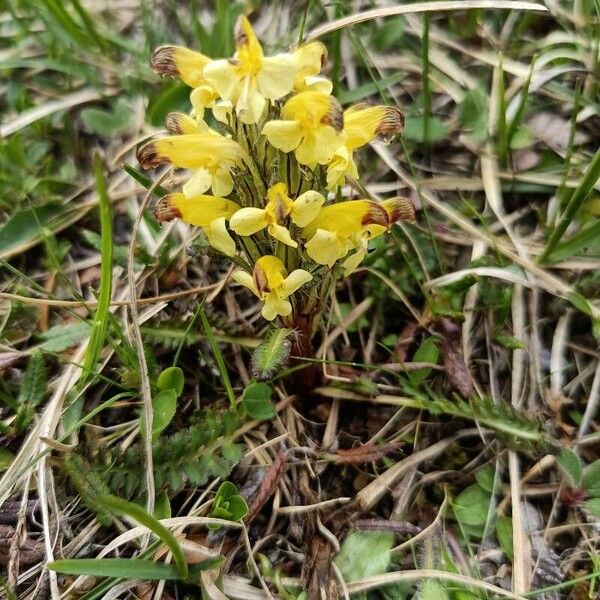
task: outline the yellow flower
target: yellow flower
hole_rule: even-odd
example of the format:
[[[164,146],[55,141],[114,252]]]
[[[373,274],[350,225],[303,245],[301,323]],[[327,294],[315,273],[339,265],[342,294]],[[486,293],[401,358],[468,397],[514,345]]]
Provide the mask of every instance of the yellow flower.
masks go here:
[[[201,86],[206,85],[206,80],[203,75],[203,71],[206,65],[210,63],[211,59],[199,53],[180,46],[165,45],[158,48],[153,52],[151,59],[151,65],[154,71],[162,76],[166,75],[177,76],[187,85],[194,88]]]
[[[183,113],[175,112],[170,112],[165,119],[165,127],[168,133],[173,136],[184,135],[189,135],[211,131],[203,120],[200,121],[189,116]]]
[[[344,131],[346,138],[345,143],[335,151],[327,169],[327,179],[328,189],[333,189],[339,185],[343,185],[346,177],[358,178],[358,173],[353,157],[354,151],[379,136],[387,137],[398,134],[403,130],[404,122],[403,114],[398,108],[389,106],[371,106],[364,104],[359,104],[351,107],[344,111]]]
[[[365,199],[336,203],[322,208],[317,218],[303,230],[302,235],[308,241],[305,246],[307,253],[315,262],[332,267],[336,261],[345,257],[353,248],[355,252],[343,262],[346,277],[354,270],[366,255],[369,241],[390,229],[391,225],[399,220],[413,220],[415,212],[412,203],[404,198],[393,198],[380,203]]]
[[[285,103],[281,112],[282,120],[273,120],[266,123],[262,131],[272,145],[285,152],[295,151],[296,157],[299,163],[311,166],[317,164],[326,164],[330,161],[335,150],[343,144],[345,137],[342,132],[343,126],[343,113],[340,105],[334,97],[317,92],[307,91],[294,96]]]
[[[327,59],[327,50],[324,44],[318,41],[313,41],[299,47],[294,53],[298,62],[298,71],[294,83],[294,91],[298,92],[309,91],[313,91],[323,93],[327,95],[331,94],[333,88],[332,82],[325,78],[319,76],[322,68],[326,65]]]
[[[226,227],[226,223],[239,208],[237,204],[230,200],[215,196],[201,195],[188,200],[181,192],[163,196],[156,205],[155,214],[157,221],[163,222],[178,218],[192,225],[203,228],[210,245],[228,256],[233,256],[236,250],[235,243]]]
[[[233,58],[212,61],[204,67],[203,74],[209,84],[213,86],[221,98],[231,102],[240,120],[249,124],[256,123],[262,115],[268,100],[280,98],[292,91],[297,70],[297,60],[293,54],[282,53],[272,57],[265,57],[261,46],[247,18],[242,15],[236,25],[236,52]]]
[[[168,163],[180,168],[194,169],[194,174],[183,187],[183,192],[186,197],[191,198],[201,195],[210,188],[216,196],[225,196],[232,192],[233,186],[231,171],[234,167],[242,164],[245,157],[245,153],[237,142],[214,133],[202,132],[204,133],[192,133],[154,140],[140,147],[137,154],[138,161],[145,168],[152,168]],[[189,127],[190,123],[186,121],[185,127]]]
[[[291,303],[287,298],[313,277],[305,270],[297,269],[288,274],[282,261],[274,255],[267,255],[260,258],[256,261],[252,275],[244,271],[239,270],[232,273],[232,279],[251,290],[264,304],[261,313],[266,320],[273,320],[277,315],[286,316],[291,315],[292,309]]]
[[[279,182],[270,187],[267,193],[267,202],[264,209],[252,207],[240,209],[232,218],[230,222],[230,228],[241,236],[249,236],[266,227],[270,235],[277,240],[294,248],[298,246],[297,242],[292,239],[286,226],[286,221],[289,217],[293,223],[301,227],[307,226],[312,220],[316,218],[325,199],[322,195],[312,189],[302,194],[294,201],[288,197],[287,184]]]

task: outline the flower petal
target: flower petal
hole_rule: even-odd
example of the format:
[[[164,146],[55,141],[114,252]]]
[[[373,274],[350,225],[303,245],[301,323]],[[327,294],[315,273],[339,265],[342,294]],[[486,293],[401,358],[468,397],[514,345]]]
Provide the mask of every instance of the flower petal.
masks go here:
[[[211,221],[205,229],[206,236],[211,246],[229,256],[234,256],[236,249],[235,242],[229,233],[226,227],[226,217],[221,217]]]
[[[358,250],[347,258],[346,258],[342,264],[344,271],[343,273],[345,277],[348,277],[351,273],[355,271],[366,255],[366,251],[362,250]]]
[[[256,81],[258,89],[263,96],[270,99],[277,99],[286,95],[292,90],[298,67],[297,59],[292,54],[282,53],[271,57],[265,57],[262,61],[262,68],[256,77]]]
[[[297,248],[298,246],[297,242],[292,239],[290,233],[286,227],[274,223],[270,223],[268,227],[269,234],[274,238],[279,241],[285,244],[294,248]]]
[[[209,62],[204,68],[203,75],[207,82],[214,87],[220,97],[226,100],[231,100],[235,94],[240,82],[240,77],[234,65],[228,60],[224,59],[220,59]]]
[[[249,124],[254,124],[259,121],[264,111],[268,101],[265,98],[253,85],[246,94],[244,99],[241,98],[236,105],[236,113],[242,123]]]
[[[234,185],[230,170],[229,168],[225,167],[216,170],[213,177],[212,186],[212,192],[217,196],[228,196],[232,192]]]
[[[298,91],[307,91],[316,92],[328,95],[332,93],[333,89],[333,85],[331,81],[324,77],[318,76],[308,76],[303,79],[298,88]]]
[[[157,203],[155,211],[155,215],[160,222],[168,221],[175,218],[179,218],[188,223],[200,227],[207,227],[214,220],[220,218],[229,219],[235,212],[239,210],[239,205],[230,200],[213,196],[203,195],[188,199],[181,193],[174,193],[162,197]]]
[[[172,135],[192,134],[200,132],[198,123],[196,120],[185,114],[177,112],[170,112],[165,119],[165,129]]]
[[[331,126],[324,126],[319,128],[311,134],[305,136],[295,153],[298,161],[302,164],[312,165],[316,163],[321,164],[327,164],[331,159],[334,153],[344,142],[344,134],[336,132]]]
[[[190,179],[183,185],[182,190],[185,197],[189,199],[202,195],[210,188],[213,182],[213,176],[206,168],[201,168],[196,170]]]
[[[336,187],[345,183],[345,178],[348,177],[358,178],[358,174],[356,165],[353,159],[352,151],[344,145],[336,150],[327,168],[327,186],[330,191],[336,188]]]
[[[293,203],[291,211],[291,220],[300,227],[305,227],[316,218],[320,211],[325,199],[321,194],[313,190],[310,190],[300,195]]]
[[[340,258],[344,256],[348,252],[347,244],[344,243],[335,232],[331,232],[323,229],[317,229],[315,233],[305,247],[308,254],[313,260],[319,264],[331,266]]]
[[[302,131],[299,123],[295,121],[274,120],[266,123],[261,132],[273,146],[285,152],[289,152],[296,148],[300,143],[302,139]]]
[[[238,234],[244,236],[249,236],[266,227],[268,225],[265,210],[253,207],[247,207],[239,210],[230,218],[230,228]]]
[[[249,289],[257,296],[259,295],[255,285],[252,275],[244,271],[240,270],[237,270],[232,273],[232,279],[238,283]]]
[[[170,75],[177,76],[190,87],[198,87],[205,83],[203,72],[204,67],[210,62],[210,58],[186,48],[178,46],[161,46],[153,52],[151,60],[151,65],[154,70],[161,75]]]
[[[303,285],[312,279],[312,275],[308,272],[302,269],[296,269],[289,274],[284,280],[280,289],[281,295],[285,298],[291,295]]]
[[[262,309],[261,314],[265,319],[270,321],[279,315],[284,316],[288,316],[292,310],[291,303],[288,301],[280,298],[275,294],[268,294],[265,299],[265,303]]]

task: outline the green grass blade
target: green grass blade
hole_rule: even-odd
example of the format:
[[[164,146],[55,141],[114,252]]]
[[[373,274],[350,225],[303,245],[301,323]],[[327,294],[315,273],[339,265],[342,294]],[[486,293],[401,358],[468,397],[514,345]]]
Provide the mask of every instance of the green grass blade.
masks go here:
[[[600,148],[596,153],[591,161],[587,170],[571,197],[560,220],[552,232],[544,249],[538,259],[540,263],[546,262],[550,255],[558,245],[567,229],[577,214],[579,210],[593,189],[600,176]]]
[[[555,250],[547,257],[547,263],[555,263],[566,259],[572,256],[587,246],[600,240],[600,220],[597,220],[591,224],[585,227],[570,239],[557,245]]]
[[[139,505],[122,499],[115,496],[104,496],[98,499],[98,503],[111,512],[126,514],[149,529],[164,542],[171,552],[177,568],[176,572],[179,578],[184,579],[188,576],[188,567],[186,562],[184,553],[175,536],[155,518]],[[112,576],[120,576],[118,575],[112,574]]]
[[[429,14],[424,12],[423,17],[422,52],[422,85],[423,107],[423,141],[426,145],[429,139],[429,121],[431,114],[431,97],[429,81]]]
[[[199,314],[205,333],[208,342],[216,362],[232,408],[236,409],[236,398],[222,354],[219,348],[210,324],[206,316],[204,309],[200,305]]]
[[[104,174],[104,166],[100,157],[96,155],[93,162],[94,173],[99,202],[101,237],[101,269],[100,286],[97,309],[94,318],[93,327],[83,365],[84,372],[79,384],[79,388],[87,382],[100,355],[105,342],[112,289],[113,245],[112,209]]]
[[[59,560],[48,563],[48,569],[66,574],[102,577],[112,577],[148,580],[177,580],[181,578],[175,565],[155,562],[150,560],[114,558],[110,559],[69,559]]]
[[[500,53],[498,63],[495,74],[496,80],[497,102],[496,143],[497,153],[503,165],[507,165],[508,159],[509,145],[507,124],[506,117],[506,102],[505,83],[503,65],[503,57]]]
[[[535,64],[535,56],[531,63],[528,77],[522,90],[518,106],[514,116],[509,125],[507,135],[507,142],[509,148],[511,143],[511,142],[516,132],[522,121],[529,94],[530,86]]]

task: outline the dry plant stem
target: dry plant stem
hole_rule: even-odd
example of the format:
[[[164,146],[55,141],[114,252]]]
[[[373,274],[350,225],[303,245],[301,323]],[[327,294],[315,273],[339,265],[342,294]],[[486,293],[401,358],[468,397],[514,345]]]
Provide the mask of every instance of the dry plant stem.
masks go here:
[[[149,514],[154,514],[155,487],[154,482],[152,447],[153,416],[151,391],[148,370],[139,321],[138,300],[136,292],[136,282],[134,266],[136,237],[143,217],[144,212],[148,205],[154,189],[159,186],[172,169],[167,169],[161,178],[155,181],[146,194],[139,209],[132,231],[127,260],[127,278],[129,290],[129,309],[131,320],[131,326],[137,351],[139,368],[141,393],[143,402],[145,425],[145,438],[144,447],[146,459],[146,509]]]

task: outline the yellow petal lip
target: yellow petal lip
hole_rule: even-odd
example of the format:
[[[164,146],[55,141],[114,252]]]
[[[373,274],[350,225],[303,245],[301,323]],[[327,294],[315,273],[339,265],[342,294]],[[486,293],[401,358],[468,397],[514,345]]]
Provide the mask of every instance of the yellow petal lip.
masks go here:
[[[276,223],[271,223],[268,227],[269,234],[275,239],[280,242],[296,249],[298,246],[297,242],[292,239],[290,233],[287,228],[283,226]]]
[[[164,45],[154,50],[151,59],[151,65],[154,71],[161,75],[177,76],[185,83],[191,87],[198,87],[205,83],[203,72],[204,67],[210,62],[209,58],[199,53],[180,46],[168,45]]]
[[[282,283],[281,288],[282,296],[287,297],[295,292],[303,285],[312,279],[312,275],[303,269],[296,269],[287,276]]]
[[[257,88],[264,97],[272,100],[280,98],[288,94],[293,89],[297,68],[297,59],[291,54],[282,53],[271,57],[267,57],[262,60],[262,68],[256,77]]]
[[[281,113],[284,120],[295,120],[299,122],[304,129],[316,129],[320,125],[329,125],[337,132],[341,132],[344,126],[343,113],[341,106],[335,97],[312,91],[306,91],[298,94],[289,99],[284,105]]]
[[[226,225],[226,216],[221,216],[211,221],[204,229],[206,236],[210,245],[227,256],[234,256],[236,249],[235,242],[227,230]]]
[[[347,253],[347,245],[336,232],[328,231],[324,229],[318,228],[314,233],[311,238],[306,244],[305,247],[309,257],[319,264],[325,265],[332,267],[336,261]]]
[[[238,283],[251,290],[254,294],[258,296],[258,292],[254,284],[254,280],[252,276],[248,273],[241,270],[237,270],[232,273],[232,279]]]
[[[190,178],[182,187],[182,191],[185,197],[189,199],[203,195],[208,189],[210,189],[213,182],[213,175],[205,168],[198,168]]]
[[[321,41],[312,41],[299,47],[294,53],[298,60],[299,66],[298,77],[317,76],[326,65],[328,56],[327,48]]]
[[[249,236],[265,228],[268,224],[266,213],[264,210],[256,207],[247,207],[241,209],[234,214],[230,221],[230,226],[233,231],[242,236]]]
[[[220,97],[226,100],[230,100],[234,97],[239,81],[239,77],[237,73],[236,68],[231,62],[225,59],[220,59],[209,62],[204,69],[203,73],[206,80],[217,92]]]
[[[300,143],[302,139],[302,131],[299,123],[293,120],[274,120],[266,123],[263,128],[261,133],[266,137],[273,146],[285,152],[290,152],[296,148]]]
[[[292,204],[291,213],[291,219],[297,226],[302,227],[306,226],[317,217],[326,199],[318,192],[314,190],[310,190],[300,195]]]

